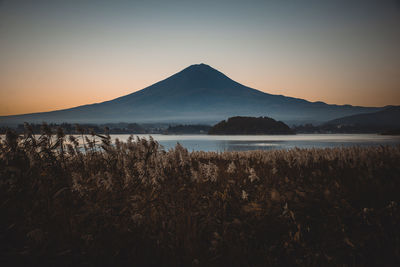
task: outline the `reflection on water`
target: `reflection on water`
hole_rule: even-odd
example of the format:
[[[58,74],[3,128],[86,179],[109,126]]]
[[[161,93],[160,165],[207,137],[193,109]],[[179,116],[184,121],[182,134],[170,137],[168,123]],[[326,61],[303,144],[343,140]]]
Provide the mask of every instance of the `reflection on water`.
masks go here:
[[[242,135],[234,136],[220,136],[198,135],[156,135],[151,136],[156,140],[167,150],[175,146],[178,142],[190,151],[235,151],[258,150],[287,149],[296,148],[321,148],[347,146],[366,146],[389,145],[400,145],[400,136],[384,136],[376,134],[310,134],[288,135],[268,135],[246,136]],[[117,138],[125,142],[130,135],[112,135],[113,139]],[[149,135],[137,135],[141,137],[149,138]]]

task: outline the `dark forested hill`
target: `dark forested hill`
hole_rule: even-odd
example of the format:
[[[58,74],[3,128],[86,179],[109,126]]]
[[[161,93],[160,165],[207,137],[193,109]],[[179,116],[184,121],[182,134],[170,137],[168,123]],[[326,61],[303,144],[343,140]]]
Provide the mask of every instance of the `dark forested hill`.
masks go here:
[[[209,134],[214,135],[246,135],[269,134],[293,134],[292,130],[284,123],[280,121],[277,121],[271,118],[265,117],[261,117],[257,118],[253,117],[241,117],[239,116],[230,118],[226,121],[224,120],[215,125],[210,129]]]
[[[383,130],[400,129],[400,106],[392,106],[378,112],[370,113],[358,114],[344,117],[332,120],[326,123],[326,125],[335,125],[343,127],[346,126],[350,126],[362,129],[372,129]]]

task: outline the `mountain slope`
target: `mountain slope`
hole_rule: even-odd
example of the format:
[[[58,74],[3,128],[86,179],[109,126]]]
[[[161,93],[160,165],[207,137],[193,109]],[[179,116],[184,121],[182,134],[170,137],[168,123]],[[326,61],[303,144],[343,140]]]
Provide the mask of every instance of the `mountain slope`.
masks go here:
[[[80,106],[74,108],[48,112],[0,117],[0,124],[13,124],[25,122],[76,122],[95,123],[118,122],[158,122],[213,123],[234,116],[267,116],[290,124],[307,122],[318,123],[344,116],[381,110],[382,108],[359,107],[347,105],[340,106],[336,105],[330,105],[320,102],[311,102],[301,99],[265,93],[242,85],[232,80],[222,73],[205,64],[199,64],[190,66],[166,79],[134,93],[108,101],[96,104]]]
[[[335,119],[328,122],[325,124],[334,125],[358,126],[363,127],[373,127],[387,129],[396,129],[400,128],[400,106],[392,106],[380,111],[372,113],[360,114],[353,115]]]

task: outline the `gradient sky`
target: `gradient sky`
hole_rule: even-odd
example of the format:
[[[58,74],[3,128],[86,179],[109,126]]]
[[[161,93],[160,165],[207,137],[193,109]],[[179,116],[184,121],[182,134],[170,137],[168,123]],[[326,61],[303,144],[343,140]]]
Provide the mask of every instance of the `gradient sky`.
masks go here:
[[[400,105],[400,1],[294,1],[219,1],[215,0],[155,1],[114,1],[0,0],[0,115],[18,114],[53,110],[109,100],[144,88],[179,71],[192,64],[207,63],[240,83],[273,94],[279,94],[335,104],[347,104],[371,106]]]

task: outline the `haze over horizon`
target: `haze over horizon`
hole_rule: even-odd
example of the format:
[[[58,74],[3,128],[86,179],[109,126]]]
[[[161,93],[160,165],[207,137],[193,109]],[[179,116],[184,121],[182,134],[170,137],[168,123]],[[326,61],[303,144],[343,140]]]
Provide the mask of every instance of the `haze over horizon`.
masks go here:
[[[366,106],[400,105],[400,55],[398,47],[400,40],[400,5],[398,1],[337,1],[330,3],[310,0],[300,3],[293,1],[206,1],[199,2],[193,1],[46,1],[0,1],[0,115],[6,115],[50,111],[110,100],[142,89],[168,77],[192,64],[205,63],[244,85],[272,94],[277,94],[333,104],[348,104]]]

